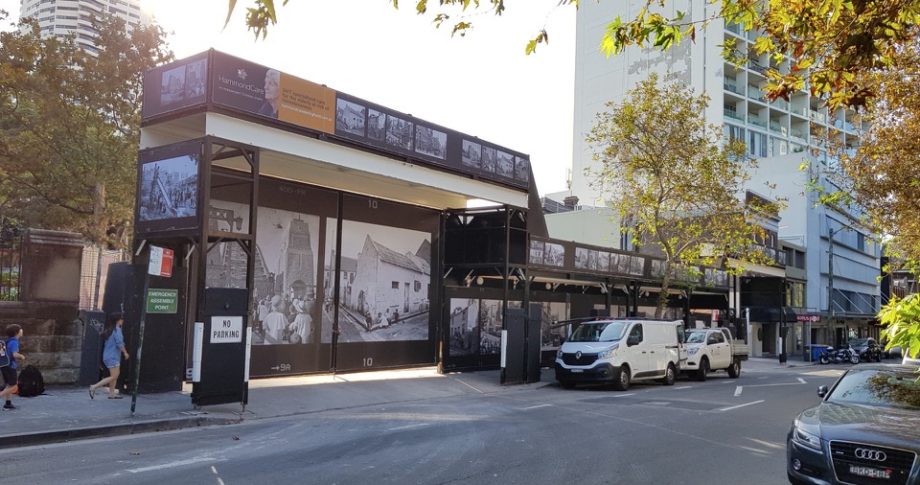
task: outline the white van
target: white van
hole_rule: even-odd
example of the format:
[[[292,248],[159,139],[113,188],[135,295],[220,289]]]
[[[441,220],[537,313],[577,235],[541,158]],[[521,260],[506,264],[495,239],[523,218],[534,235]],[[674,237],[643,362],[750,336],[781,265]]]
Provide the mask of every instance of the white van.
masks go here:
[[[611,383],[619,390],[626,390],[633,381],[660,379],[666,385],[672,385],[687,357],[683,345],[683,321],[667,321],[627,318],[592,321],[580,324],[558,350],[555,362],[556,379],[567,389],[584,382]]]

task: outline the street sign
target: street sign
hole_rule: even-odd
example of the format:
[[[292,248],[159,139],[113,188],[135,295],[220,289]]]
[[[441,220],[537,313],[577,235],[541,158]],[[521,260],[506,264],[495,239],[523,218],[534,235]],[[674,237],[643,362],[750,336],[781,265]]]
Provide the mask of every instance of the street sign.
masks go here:
[[[238,343],[242,342],[243,333],[242,316],[211,316],[210,339],[210,343]]]
[[[150,288],[147,293],[145,309],[147,313],[154,314],[175,314],[177,311],[178,293],[178,289],[166,289]]]
[[[174,250],[151,245],[148,267],[148,274],[155,276],[167,277],[167,278],[172,276],[172,272],[174,256]]]

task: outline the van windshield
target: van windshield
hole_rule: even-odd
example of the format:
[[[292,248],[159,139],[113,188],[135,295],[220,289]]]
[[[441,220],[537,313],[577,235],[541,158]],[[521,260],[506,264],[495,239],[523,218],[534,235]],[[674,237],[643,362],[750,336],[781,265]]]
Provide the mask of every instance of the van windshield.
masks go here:
[[[607,342],[619,340],[621,339],[628,324],[627,322],[593,322],[582,324],[576,329],[568,340],[570,342]]]

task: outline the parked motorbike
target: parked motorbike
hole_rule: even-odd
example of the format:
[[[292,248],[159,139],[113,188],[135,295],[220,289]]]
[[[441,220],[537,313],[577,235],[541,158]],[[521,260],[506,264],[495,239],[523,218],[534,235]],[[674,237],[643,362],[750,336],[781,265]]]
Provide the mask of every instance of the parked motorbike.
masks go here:
[[[819,360],[821,364],[838,363],[844,363],[848,362],[854,365],[860,363],[860,357],[858,352],[857,352],[847,345],[837,349],[824,350],[821,355]]]

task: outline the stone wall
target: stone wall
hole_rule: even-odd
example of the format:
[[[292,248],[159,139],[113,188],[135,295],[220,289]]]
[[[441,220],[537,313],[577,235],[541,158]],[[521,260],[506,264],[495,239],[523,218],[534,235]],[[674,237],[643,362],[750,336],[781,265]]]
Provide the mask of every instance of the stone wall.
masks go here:
[[[84,326],[78,319],[80,275],[83,241],[79,234],[56,231],[29,229],[24,235],[22,252],[21,289],[19,301],[11,302],[0,301],[0,331],[5,338],[5,327],[10,324],[19,324],[24,328],[21,350],[27,358],[25,365],[35,365],[42,373],[47,384],[71,384],[77,382],[79,376]]]

